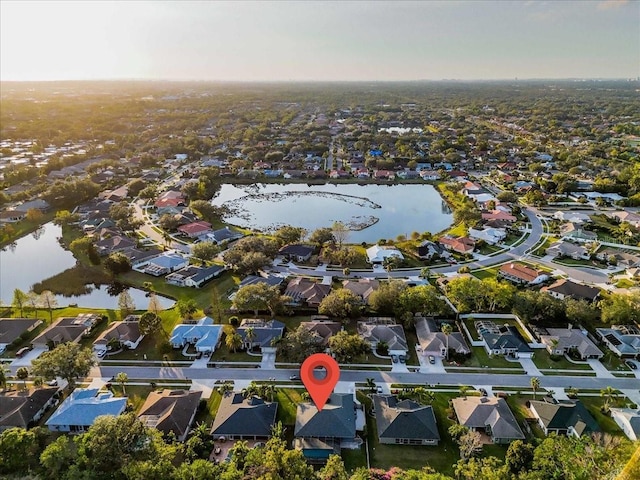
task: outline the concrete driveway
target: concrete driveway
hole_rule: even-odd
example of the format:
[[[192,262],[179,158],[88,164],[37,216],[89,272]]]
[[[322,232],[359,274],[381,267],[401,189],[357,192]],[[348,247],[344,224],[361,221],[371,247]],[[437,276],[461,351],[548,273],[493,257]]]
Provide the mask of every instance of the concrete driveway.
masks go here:
[[[587,362],[592,369],[596,372],[596,377],[601,378],[615,378],[615,376],[610,372],[607,369],[599,360],[595,359],[588,359]]]
[[[45,352],[48,351],[48,347],[44,346],[45,347],[35,347],[21,358],[17,358],[9,365],[13,372],[15,366],[15,369],[22,367],[31,367],[31,362]]]

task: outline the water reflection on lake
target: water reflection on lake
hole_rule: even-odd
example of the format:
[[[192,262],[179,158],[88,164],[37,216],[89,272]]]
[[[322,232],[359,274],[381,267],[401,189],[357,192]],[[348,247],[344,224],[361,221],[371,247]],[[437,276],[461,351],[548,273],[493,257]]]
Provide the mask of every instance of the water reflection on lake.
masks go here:
[[[409,236],[413,232],[437,232],[448,228],[452,223],[451,212],[434,187],[428,184],[388,185],[327,184],[323,185],[288,184],[267,184],[237,185],[225,184],[211,202],[215,205],[224,205],[232,211],[224,219],[231,224],[263,231],[269,231],[284,225],[302,227],[310,231],[323,227],[330,227],[335,220],[348,224],[371,225],[359,231],[351,231],[348,242],[376,242],[380,239],[394,239],[399,235]]]
[[[58,240],[61,236],[61,227],[48,223],[39,230],[20,239],[0,252],[0,299],[3,304],[11,304],[14,289],[18,288],[26,292],[30,290],[32,285],[74,266],[76,261],[71,252],[63,249]],[[100,308],[118,308],[118,298],[108,295],[106,286],[102,286],[85,295],[71,297],[57,296],[58,305],[63,306],[71,304],[76,304],[83,307]],[[130,288],[129,291],[138,309],[145,309],[149,303],[144,291]],[[159,296],[163,308],[168,308],[173,304],[173,300]]]

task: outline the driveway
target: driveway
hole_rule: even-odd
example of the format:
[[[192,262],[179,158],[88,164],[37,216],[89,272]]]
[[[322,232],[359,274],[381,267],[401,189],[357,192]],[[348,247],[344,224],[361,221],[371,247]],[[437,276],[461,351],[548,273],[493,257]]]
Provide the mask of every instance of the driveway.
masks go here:
[[[529,375],[539,377],[543,375],[539,370],[531,358],[519,358],[518,360],[521,365],[525,371]]]
[[[587,362],[592,369],[596,372],[596,377],[601,378],[616,378],[613,374],[607,370],[605,366],[597,359],[588,359]]]
[[[276,353],[274,352],[263,352],[262,355],[261,364],[261,368],[264,369],[275,369]]]
[[[434,357],[435,364],[431,364],[428,359],[428,356],[423,355],[421,351],[416,350],[416,354],[420,364],[419,373],[446,373],[446,371],[441,357]]]
[[[48,347],[44,346],[42,347],[35,347],[21,358],[17,358],[10,364],[10,368],[14,371],[21,367],[31,367],[31,362],[45,352],[48,351]]]

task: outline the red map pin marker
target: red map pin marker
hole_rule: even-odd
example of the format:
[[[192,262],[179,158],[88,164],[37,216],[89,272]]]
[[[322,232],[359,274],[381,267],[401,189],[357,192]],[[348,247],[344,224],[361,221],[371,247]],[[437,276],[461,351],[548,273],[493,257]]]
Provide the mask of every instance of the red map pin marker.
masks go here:
[[[300,372],[302,381],[319,411],[322,410],[339,379],[340,375],[340,369],[338,363],[329,355],[321,353],[317,353],[312,355],[305,360],[301,366]],[[326,376],[322,379],[315,378],[314,369],[322,367],[326,370]]]

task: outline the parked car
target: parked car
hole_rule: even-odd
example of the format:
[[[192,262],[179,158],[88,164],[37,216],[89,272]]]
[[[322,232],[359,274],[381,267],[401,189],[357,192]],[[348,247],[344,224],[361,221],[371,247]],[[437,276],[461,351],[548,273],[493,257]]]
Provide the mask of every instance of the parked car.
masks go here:
[[[58,384],[58,383],[57,379],[54,379],[49,381],[47,383],[48,386],[57,386]]]
[[[27,346],[20,349],[16,352],[16,357],[20,358],[22,357],[32,349],[31,346]]]
[[[392,362],[394,363],[398,363],[398,356],[394,354],[395,355],[391,355]]]
[[[637,369],[637,365],[633,361],[629,360],[628,359],[625,363],[630,369],[635,370]]]
[[[298,374],[291,374],[289,378],[291,381],[300,380],[300,378]]]
[[[429,355],[428,358],[429,363],[431,364],[435,364],[435,357],[433,355]]]
[[[399,355],[399,359],[400,363],[403,363],[403,365],[406,361],[406,355]]]
[[[376,391],[378,394],[382,394],[383,393],[383,389],[382,386],[377,386],[376,389]]]

